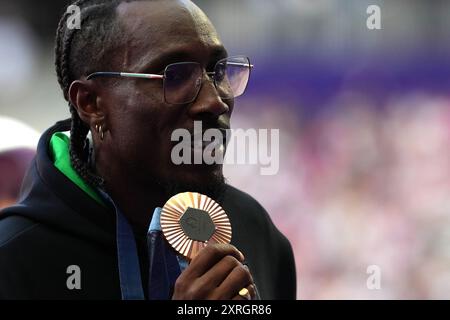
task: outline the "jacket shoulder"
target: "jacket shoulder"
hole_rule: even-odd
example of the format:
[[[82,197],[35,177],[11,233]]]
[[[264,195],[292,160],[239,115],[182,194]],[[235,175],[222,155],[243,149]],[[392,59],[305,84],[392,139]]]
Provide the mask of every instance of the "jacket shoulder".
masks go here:
[[[274,227],[272,220],[270,216],[266,210],[257,200],[247,193],[234,187],[230,185],[227,185],[224,201],[224,208],[227,213],[228,208],[233,216],[233,212],[239,212],[239,220],[248,219],[247,223],[253,222],[259,224],[263,224],[270,228]]]
[[[253,256],[253,260],[257,265],[259,281],[259,288],[261,295],[264,299],[296,299],[296,273],[295,260],[291,244],[284,234],[276,227],[268,213],[258,201],[248,194],[231,186],[228,185],[226,196],[225,211],[230,208],[230,221],[232,218],[233,232],[236,230],[235,238],[236,242],[249,258]],[[284,290],[276,290],[281,286]],[[263,261],[262,265],[258,261]]]
[[[18,238],[22,235],[30,231],[39,225],[38,223],[22,216],[14,215],[4,217],[0,218],[0,247],[4,246]]]
[[[229,185],[227,185],[226,190],[226,201],[228,201],[241,204],[252,208],[259,211],[264,211],[264,213],[266,213],[265,209],[262,206],[257,200],[247,193],[241,190],[240,190],[233,186]]]

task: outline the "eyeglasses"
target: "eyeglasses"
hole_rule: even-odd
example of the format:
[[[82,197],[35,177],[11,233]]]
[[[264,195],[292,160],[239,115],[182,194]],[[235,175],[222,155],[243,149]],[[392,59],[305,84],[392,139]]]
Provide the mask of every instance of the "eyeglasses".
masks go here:
[[[128,73],[122,72],[96,72],[89,75],[86,80],[93,79],[99,77],[121,77],[140,78],[154,80],[154,79],[163,80],[164,99],[167,104],[186,104],[195,101],[200,91],[203,81],[203,69],[200,63],[194,62],[181,62],[171,64],[166,67],[163,75],[159,74]],[[211,78],[220,97],[225,100],[235,98],[240,96],[245,92],[250,76],[251,70],[254,66],[250,62],[249,58],[244,56],[233,56],[218,61],[215,66],[213,72],[205,72]]]

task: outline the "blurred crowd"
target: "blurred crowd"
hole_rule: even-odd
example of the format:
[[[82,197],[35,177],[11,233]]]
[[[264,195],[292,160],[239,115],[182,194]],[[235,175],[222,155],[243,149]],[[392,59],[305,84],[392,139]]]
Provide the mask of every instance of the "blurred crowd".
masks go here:
[[[391,99],[383,110],[379,110],[361,95],[347,93],[337,99],[328,110],[300,126],[302,118],[293,119],[289,109],[280,108],[277,112],[267,110],[258,118],[260,127],[280,127],[280,172],[277,176],[254,179],[258,172],[256,166],[226,168],[229,179],[238,185],[244,186],[263,203],[275,222],[291,241],[295,250],[298,269],[299,298],[318,299],[382,299],[450,298],[450,250],[448,246],[450,239],[450,150],[450,97],[438,97],[414,94]],[[367,289],[367,267],[377,265],[381,271],[381,290]],[[255,126],[255,118],[248,114],[238,119],[239,125],[250,127]]]
[[[11,118],[0,116],[0,206],[1,209],[14,204],[19,198],[21,184],[25,174],[35,154],[37,143],[39,136],[38,132],[21,122]]]

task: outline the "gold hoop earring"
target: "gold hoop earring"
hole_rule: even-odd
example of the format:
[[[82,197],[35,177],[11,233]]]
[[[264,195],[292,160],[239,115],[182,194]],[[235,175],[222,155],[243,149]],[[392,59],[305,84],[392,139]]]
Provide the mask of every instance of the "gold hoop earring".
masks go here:
[[[103,140],[104,140],[104,133],[102,125],[100,125],[96,124],[95,127],[95,129],[100,136],[100,139]]]

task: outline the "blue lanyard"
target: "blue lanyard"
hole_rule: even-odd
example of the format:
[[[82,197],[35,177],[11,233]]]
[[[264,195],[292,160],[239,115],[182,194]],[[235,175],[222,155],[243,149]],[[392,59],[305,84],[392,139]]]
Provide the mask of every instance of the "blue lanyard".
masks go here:
[[[133,232],[128,222],[121,212],[116,207],[117,225],[117,252],[122,300],[145,300],[145,298],[142,286],[140,264]]]
[[[187,267],[187,261],[174,253],[173,249],[169,247],[161,232],[160,219],[161,208],[156,208],[153,215],[147,235],[147,241],[149,257],[149,285],[148,296],[150,300],[155,300],[170,299],[173,286],[181,271]],[[144,291],[142,287],[141,273],[135,238],[131,227],[126,218],[115,204],[111,197],[103,191],[99,190],[104,199],[114,207],[116,215],[117,227],[117,252],[120,284],[122,300],[145,300]]]
[[[114,207],[116,218],[116,233],[117,251],[119,275],[122,300],[145,300],[145,296],[143,291],[141,277],[141,272],[135,239],[132,229],[124,215],[120,211],[114,202],[108,194],[102,190],[98,190],[101,196],[110,204]]]
[[[150,300],[163,300],[171,298],[174,285],[181,272],[181,266],[173,250],[165,240],[160,227],[160,218],[161,208],[156,208],[154,212],[147,236],[148,245],[149,267],[149,281],[148,296]]]

